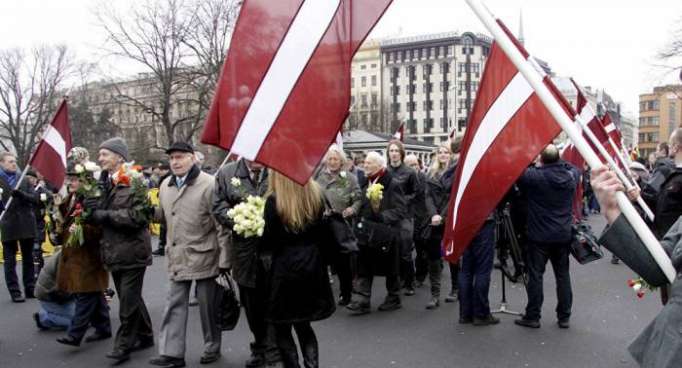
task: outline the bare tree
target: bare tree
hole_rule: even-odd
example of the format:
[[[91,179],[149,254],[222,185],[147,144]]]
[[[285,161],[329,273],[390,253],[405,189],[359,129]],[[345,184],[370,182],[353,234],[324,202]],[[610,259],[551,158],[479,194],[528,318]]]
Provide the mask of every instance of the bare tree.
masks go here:
[[[26,51],[19,49],[0,50],[0,145],[4,150],[16,152],[20,164],[24,165],[28,160],[39,138],[39,134],[50,121],[59,101],[66,80],[70,75],[74,67],[73,57],[65,45],[58,46],[42,46],[32,49],[27,55]]]
[[[656,65],[667,73],[679,73],[680,80],[682,80],[682,18],[679,18],[676,25],[677,28],[672,32],[670,40],[658,53],[657,58],[664,64]]]
[[[96,14],[108,37],[107,49],[112,55],[133,61],[142,66],[149,77],[149,87],[153,92],[143,96],[130,93],[120,88],[118,83],[109,84],[116,92],[114,98],[116,103],[143,111],[152,115],[152,125],[160,125],[164,134],[163,141],[159,143],[164,146],[176,140],[191,141],[203,122],[226,50],[226,43],[232,28],[238,5],[236,1],[202,0],[147,0],[123,15],[103,2]]]

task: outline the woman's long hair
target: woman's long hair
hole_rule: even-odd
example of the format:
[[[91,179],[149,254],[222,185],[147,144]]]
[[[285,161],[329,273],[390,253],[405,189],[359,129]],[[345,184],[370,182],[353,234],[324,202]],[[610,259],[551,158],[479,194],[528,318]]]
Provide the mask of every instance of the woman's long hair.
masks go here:
[[[452,153],[450,149],[450,145],[447,143],[443,143],[437,148],[435,157],[430,167],[428,172],[430,177],[438,177],[448,168],[449,162],[444,164],[439,161],[438,156],[441,149],[447,150],[452,157]]]
[[[286,228],[293,232],[298,232],[304,229],[307,225],[315,220],[322,210],[324,205],[321,191],[317,183],[311,179],[304,187],[276,171],[270,168],[268,180],[268,192],[276,194],[276,206],[277,212]]]

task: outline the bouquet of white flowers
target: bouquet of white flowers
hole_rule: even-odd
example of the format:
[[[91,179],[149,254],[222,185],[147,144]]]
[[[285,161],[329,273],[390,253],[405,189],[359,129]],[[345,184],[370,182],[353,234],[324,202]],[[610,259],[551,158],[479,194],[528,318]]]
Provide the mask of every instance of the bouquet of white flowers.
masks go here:
[[[264,226],[265,224],[263,216],[264,212],[265,200],[258,196],[248,196],[245,202],[240,203],[233,208],[227,211],[227,216],[233,220],[234,224],[233,230],[239,235],[245,238],[257,236],[259,237],[263,235]]]

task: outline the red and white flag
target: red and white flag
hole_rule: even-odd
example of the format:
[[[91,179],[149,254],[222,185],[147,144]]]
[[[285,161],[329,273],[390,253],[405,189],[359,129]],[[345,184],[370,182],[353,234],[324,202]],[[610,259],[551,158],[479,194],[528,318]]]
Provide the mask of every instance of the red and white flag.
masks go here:
[[[621,152],[623,150],[622,141],[622,137],[619,131],[616,126],[613,122],[607,110],[601,120],[602,125],[605,131]]]
[[[614,152],[610,146],[609,139],[609,135],[605,129],[603,123],[594,110],[589,104],[581,89],[575,81],[571,77],[571,80],[577,92],[577,113],[587,125],[588,129],[593,133],[597,140],[613,158]],[[583,135],[590,146],[597,155],[601,158],[602,162],[606,162],[600,153],[596,146],[588,136],[584,132]]]
[[[510,187],[548,143],[558,135],[561,129],[528,82],[497,44],[493,43],[463,141],[461,154],[452,188],[443,245],[445,258],[451,262],[456,262]],[[526,58],[543,77],[544,82],[568,113],[568,104],[546,74],[528,54],[502,23],[498,22]]]
[[[393,135],[393,139],[400,140],[398,141],[404,142],[404,138],[405,132],[404,134],[405,128],[405,124],[406,123],[402,122]]]
[[[306,183],[347,117],[350,99],[350,74],[352,58],[372,28],[393,0],[277,0],[244,0],[202,136],[202,142],[220,147],[275,169],[301,184]]]
[[[66,98],[60,105],[53,120],[43,133],[42,138],[35,151],[29,163],[36,171],[43,175],[46,181],[58,188],[63,185],[65,177],[67,162],[67,155],[72,147],[72,140],[68,112],[68,104]]]

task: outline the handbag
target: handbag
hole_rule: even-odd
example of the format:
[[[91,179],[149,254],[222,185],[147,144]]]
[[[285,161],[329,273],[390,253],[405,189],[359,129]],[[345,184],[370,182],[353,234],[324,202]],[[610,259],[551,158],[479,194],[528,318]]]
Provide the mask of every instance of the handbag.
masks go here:
[[[574,258],[581,264],[586,264],[603,258],[604,253],[596,238],[592,232],[590,225],[582,223],[572,225],[573,238],[570,247],[570,251]]]
[[[354,234],[351,226],[341,214],[333,210],[329,201],[326,197],[324,197],[325,205],[324,219],[329,227],[338,249],[342,253],[358,252],[357,240]]]
[[[382,223],[361,218],[358,222],[355,228],[358,241],[358,243],[372,249],[375,249],[386,253],[390,251],[396,239],[396,231],[389,226]]]
[[[240,303],[233,278],[228,273],[221,273],[215,280],[219,287],[218,288],[216,299],[217,307],[216,309],[217,313],[217,325],[221,331],[229,331],[234,329],[239,321],[240,313]]]

